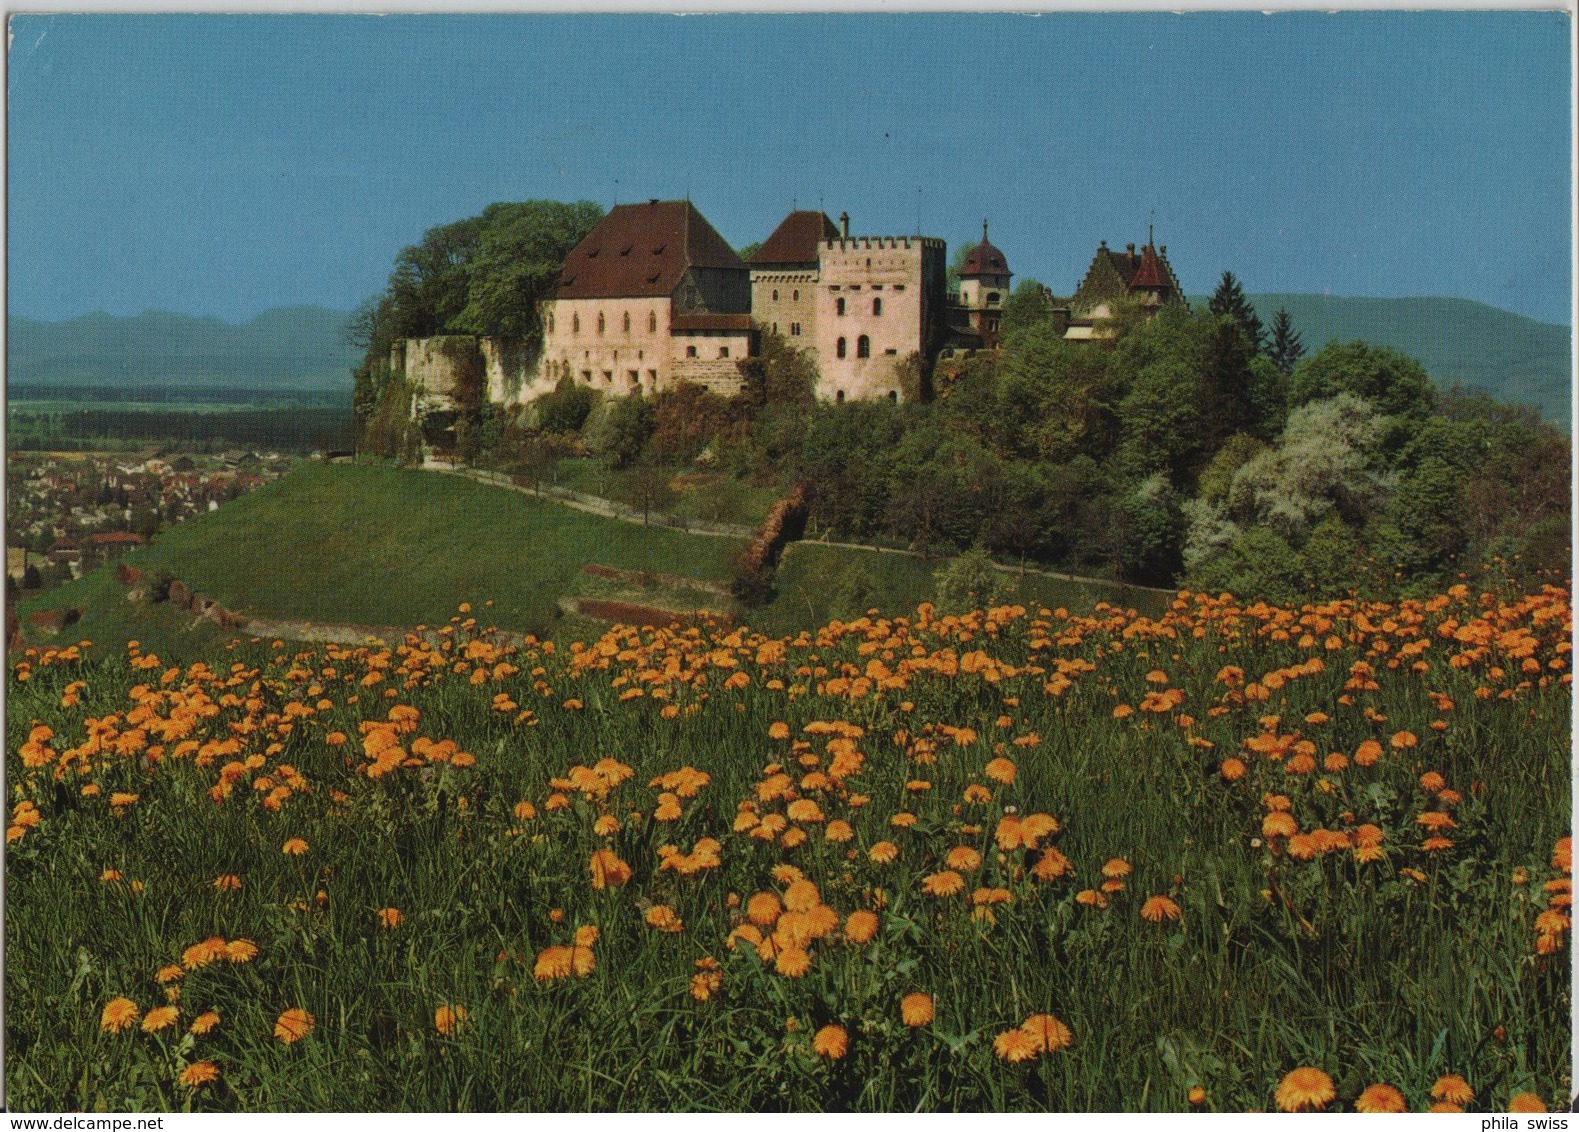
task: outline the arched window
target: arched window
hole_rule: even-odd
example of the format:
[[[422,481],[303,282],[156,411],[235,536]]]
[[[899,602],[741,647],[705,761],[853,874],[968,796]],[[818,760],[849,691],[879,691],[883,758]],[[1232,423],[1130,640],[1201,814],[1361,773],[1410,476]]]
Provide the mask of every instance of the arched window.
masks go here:
[[[843,403],[845,399],[845,392],[841,389],[836,392],[836,402]]]
[[[799,300],[799,293],[798,289],[792,291],[792,300],[798,302]]]
[[[857,358],[870,358],[870,341],[868,336],[862,334],[857,341]]]
[[[872,315],[877,316],[882,316],[882,300],[880,296],[873,299]]]
[[[554,315],[550,312],[547,316],[547,329],[550,334],[554,333],[555,325]]]
[[[772,298],[775,302],[779,300],[779,291],[776,289],[772,291]]]
[[[836,314],[842,317],[845,313],[845,299],[841,297],[836,300]]]
[[[836,348],[836,354],[838,358],[845,358],[847,352],[846,339],[842,337],[837,339]]]
[[[605,315],[600,311],[597,318],[597,334],[602,335],[605,331]]]
[[[579,334],[580,328],[580,324],[579,313],[573,315],[572,332],[574,334]]]
[[[655,333],[657,330],[657,316],[656,312],[649,312],[648,327],[649,333]]]
[[[631,320],[629,312],[624,312],[623,317],[622,328],[624,333],[629,334],[631,329]]]
[[[887,395],[889,400],[892,402],[897,402],[898,398],[898,391],[890,390]]]

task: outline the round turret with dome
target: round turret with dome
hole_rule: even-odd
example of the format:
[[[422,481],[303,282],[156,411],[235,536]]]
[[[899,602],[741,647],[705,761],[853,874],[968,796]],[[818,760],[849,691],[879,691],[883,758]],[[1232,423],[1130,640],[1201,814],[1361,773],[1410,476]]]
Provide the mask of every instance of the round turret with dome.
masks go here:
[[[971,310],[1001,310],[1009,291],[1009,284],[1012,276],[1003,253],[988,241],[988,223],[983,220],[982,241],[968,252],[960,272],[960,307]]]

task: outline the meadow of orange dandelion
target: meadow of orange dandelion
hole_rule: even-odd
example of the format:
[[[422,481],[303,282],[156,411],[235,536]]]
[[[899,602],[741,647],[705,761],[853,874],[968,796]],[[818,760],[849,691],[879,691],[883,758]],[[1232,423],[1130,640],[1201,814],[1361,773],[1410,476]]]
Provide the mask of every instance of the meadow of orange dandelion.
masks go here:
[[[501,638],[466,606],[445,630],[390,648],[240,642],[201,663],[171,664],[131,643],[26,651],[8,673],[6,1026],[9,1103],[31,1109],[804,1109],[1531,1110],[1568,1096],[1570,598],[1564,588],[1524,594],[1457,588],[1428,600],[1280,608],[1185,593],[1156,619],[1103,605],[1088,613],[1018,607],[866,618],[776,640],[739,628],[616,628],[584,646]]]

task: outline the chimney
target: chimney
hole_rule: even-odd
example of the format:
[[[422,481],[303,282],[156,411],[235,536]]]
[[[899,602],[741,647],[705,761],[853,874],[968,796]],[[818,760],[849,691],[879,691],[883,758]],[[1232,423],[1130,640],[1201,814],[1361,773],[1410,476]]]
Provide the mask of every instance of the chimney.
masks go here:
[[[849,237],[849,214],[846,212],[841,212],[840,218],[841,238],[847,240]]]
[[[1134,257],[1136,245],[1133,242],[1126,245],[1127,254],[1132,258]]]
[[[656,206],[659,202],[658,198],[649,198],[649,206]]]

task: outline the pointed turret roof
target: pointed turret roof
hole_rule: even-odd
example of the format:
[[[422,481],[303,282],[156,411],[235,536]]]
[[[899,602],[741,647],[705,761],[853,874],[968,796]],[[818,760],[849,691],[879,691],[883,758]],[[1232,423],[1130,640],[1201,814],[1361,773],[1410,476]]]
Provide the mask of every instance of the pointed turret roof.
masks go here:
[[[1149,243],[1142,249],[1140,265],[1128,283],[1131,290],[1154,289],[1166,288],[1170,285],[1163,275],[1162,268],[1154,247]]]

